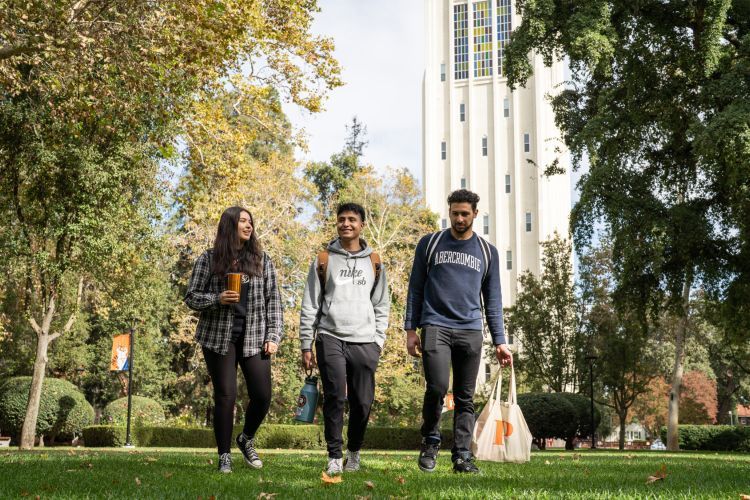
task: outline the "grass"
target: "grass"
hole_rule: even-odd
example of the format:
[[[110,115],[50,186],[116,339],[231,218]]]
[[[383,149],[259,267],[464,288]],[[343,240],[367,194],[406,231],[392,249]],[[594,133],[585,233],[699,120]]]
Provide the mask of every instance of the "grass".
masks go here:
[[[326,458],[324,452],[303,452],[291,450],[267,450],[260,452],[266,466],[261,471],[245,467],[238,452],[233,452],[235,472],[227,476],[215,472],[215,453],[202,449],[95,449],[49,448],[32,452],[0,451],[0,498],[61,498],[264,498],[261,493],[276,494],[275,499],[356,498],[525,498],[740,498],[741,493],[750,495],[750,454],[692,453],[583,451],[579,453],[555,451],[535,452],[529,464],[479,463],[483,473],[478,476],[456,476],[450,469],[449,453],[441,452],[437,471],[429,475],[416,469],[416,452],[363,452],[363,471],[344,474],[342,483],[327,485],[320,480]],[[656,473],[662,465],[666,466],[667,478],[647,485],[648,476]]]

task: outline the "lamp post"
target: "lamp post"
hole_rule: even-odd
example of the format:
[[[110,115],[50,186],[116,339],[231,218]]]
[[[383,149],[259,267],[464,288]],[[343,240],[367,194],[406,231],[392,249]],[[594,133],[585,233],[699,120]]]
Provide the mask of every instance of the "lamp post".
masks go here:
[[[594,404],[593,379],[593,364],[597,357],[596,355],[590,354],[585,357],[585,360],[589,362],[590,382],[590,407],[591,429],[591,449],[596,449],[595,432]]]

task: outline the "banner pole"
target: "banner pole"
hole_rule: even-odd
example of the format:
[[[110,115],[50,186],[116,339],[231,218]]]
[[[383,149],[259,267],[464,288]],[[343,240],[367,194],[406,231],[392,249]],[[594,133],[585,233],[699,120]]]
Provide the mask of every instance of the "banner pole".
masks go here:
[[[131,325],[130,332],[130,344],[128,366],[128,392],[126,438],[125,447],[133,447],[131,440],[131,419],[132,397],[132,377],[133,369],[134,347],[134,334],[135,328]]]

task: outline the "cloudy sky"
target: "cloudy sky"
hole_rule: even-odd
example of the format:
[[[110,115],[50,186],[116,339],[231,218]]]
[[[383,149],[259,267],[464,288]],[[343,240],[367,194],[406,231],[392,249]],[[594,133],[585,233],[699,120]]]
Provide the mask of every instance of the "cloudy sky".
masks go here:
[[[311,114],[289,107],[287,112],[295,128],[305,128],[310,152],[297,154],[300,160],[324,161],[342,148],[346,134],[345,127],[355,114],[367,127],[369,144],[365,151],[365,161],[380,169],[387,167],[407,167],[421,180],[421,85],[424,66],[424,5],[422,0],[318,0],[322,11],[316,16],[313,32],[333,37],[336,47],[335,55],[342,66],[342,79],[346,84],[330,93],[323,113]]]

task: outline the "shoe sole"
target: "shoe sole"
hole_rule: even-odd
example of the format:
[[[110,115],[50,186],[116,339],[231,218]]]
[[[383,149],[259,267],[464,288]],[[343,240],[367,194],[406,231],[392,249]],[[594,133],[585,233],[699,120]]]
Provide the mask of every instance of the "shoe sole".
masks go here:
[[[243,459],[246,464],[250,467],[254,469],[261,469],[263,466],[262,462],[260,465],[254,465],[252,462],[248,461],[243,455]]]
[[[418,465],[418,467],[422,472],[431,473],[435,471],[436,467],[431,469],[425,468],[420,465]]]

